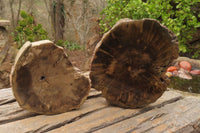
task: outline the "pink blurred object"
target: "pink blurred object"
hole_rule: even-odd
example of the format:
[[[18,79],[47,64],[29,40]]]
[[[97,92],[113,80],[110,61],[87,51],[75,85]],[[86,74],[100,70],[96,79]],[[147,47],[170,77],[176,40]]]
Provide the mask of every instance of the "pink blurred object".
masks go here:
[[[172,72],[173,77],[174,76],[178,76],[178,70],[176,70]]]
[[[191,73],[189,74],[196,75],[200,75],[200,70],[193,70],[189,72]]]
[[[178,73],[178,77],[185,79],[189,79],[188,80],[192,79],[192,76],[187,73],[184,71],[179,70]]]
[[[190,63],[186,61],[181,61],[179,64],[180,68],[181,68],[189,72],[190,71],[192,67]]]

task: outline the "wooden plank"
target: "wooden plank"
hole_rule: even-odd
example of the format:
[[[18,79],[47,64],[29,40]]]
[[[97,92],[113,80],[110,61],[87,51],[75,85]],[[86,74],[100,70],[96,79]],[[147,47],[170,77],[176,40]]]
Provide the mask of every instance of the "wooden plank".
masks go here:
[[[109,106],[103,97],[98,97],[102,94],[92,89],[90,95],[86,101],[79,110],[77,110],[56,115],[40,115],[23,110],[19,107],[16,101],[0,105],[0,132],[10,132],[14,133],[33,132],[71,132],[75,133],[78,132],[117,132],[153,132],[168,132],[173,131],[181,133],[187,132],[194,131],[200,132],[200,98],[192,97],[182,97],[182,94],[178,93],[174,91],[166,91],[161,98],[160,98],[154,103],[145,108],[139,109],[126,109],[117,107]],[[13,98],[11,89],[0,91],[1,98]],[[5,96],[1,96],[2,92],[4,92]]]
[[[104,98],[100,97],[96,97],[98,98],[94,98],[87,100],[79,110],[77,110],[56,115],[40,115],[33,117],[20,120],[11,122],[12,123],[8,123],[1,125],[0,126],[0,132],[14,132],[18,133],[29,132],[41,132],[50,130],[56,128],[58,128],[66,124],[70,123],[79,119],[82,117],[98,110],[100,110],[108,106]]]
[[[14,99],[14,96],[13,96],[11,88],[8,88],[4,89],[0,89],[0,105],[4,104]]]
[[[27,118],[33,117],[38,115],[38,114],[27,111],[20,108],[18,104],[13,96],[11,88],[7,88],[9,89],[4,89],[0,90],[0,100],[2,99],[6,99],[0,103],[0,125],[14,121],[15,121]],[[101,94],[102,93],[93,89],[92,88],[89,94],[88,99],[99,97]],[[11,100],[13,99],[14,101]]]
[[[37,114],[30,112],[26,111],[20,108],[13,95],[12,90],[11,88],[8,88],[4,89],[0,89],[0,124],[2,124],[17,120],[29,117],[35,116]]]
[[[0,106],[0,125],[10,122],[26,118],[36,116],[37,114],[24,110],[19,107],[17,102],[12,102],[14,103],[5,104]]]
[[[174,132],[187,133],[195,130],[199,130],[200,132],[200,98],[188,97],[185,98],[170,104],[168,104],[160,108],[155,108],[155,109],[131,118],[112,125],[110,126],[97,131],[95,133],[113,132],[118,133],[124,132],[131,133],[144,133],[148,132],[149,133],[164,132],[169,133]]]
[[[182,99],[182,98],[179,93],[169,91],[165,93],[164,94],[164,95],[154,103],[149,106],[145,108],[139,109],[127,109],[116,107],[109,106],[111,107],[109,107],[93,113],[79,120],[69,124],[67,124],[64,126],[60,128],[51,131],[49,132],[55,133],[67,131],[68,132],[78,133],[83,132],[93,132],[102,128],[104,128],[111,125],[138,115],[149,111],[150,110],[164,106],[164,105],[172,103],[178,100]]]
[[[14,101],[12,102],[16,101],[12,92],[12,89],[11,88],[7,88],[5,89],[0,89],[0,105],[8,103],[10,101]],[[100,91],[96,91],[96,90],[92,88],[89,94],[88,98],[92,97],[96,97],[101,95],[101,92]]]

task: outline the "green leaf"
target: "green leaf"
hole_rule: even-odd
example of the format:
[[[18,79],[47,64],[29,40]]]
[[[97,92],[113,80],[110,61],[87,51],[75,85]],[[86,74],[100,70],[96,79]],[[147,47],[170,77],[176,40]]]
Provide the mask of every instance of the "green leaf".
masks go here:
[[[22,27],[26,27],[27,23],[26,22],[22,20],[23,21],[19,21],[19,25]]]
[[[30,42],[41,40],[41,39],[43,40],[48,38],[47,34],[48,34],[46,30],[43,29],[41,24],[35,25],[33,24],[34,20],[34,17],[29,15],[24,11],[21,11],[20,14],[22,18],[23,19],[18,22],[19,25],[18,25],[15,30],[16,34],[14,34],[14,39],[17,44],[18,44],[18,48],[19,48],[27,41],[32,41]]]
[[[33,24],[33,17],[28,17],[27,20],[28,25],[29,24]]]
[[[22,10],[20,13],[21,17],[24,19],[28,17],[28,14],[24,11]]]
[[[200,28],[200,22],[196,24],[195,27],[196,28]]]
[[[191,10],[191,7],[193,7],[200,1],[198,0],[175,0],[171,1],[165,0],[146,0],[148,1],[144,2],[141,0],[107,0],[107,7],[105,7],[101,13],[100,27],[104,33],[105,32],[106,32],[113,27],[113,26],[118,20],[123,18],[126,17],[133,19],[151,18],[159,20],[162,24],[166,26],[174,32],[178,37],[178,39],[180,43],[179,47],[181,52],[188,52],[188,43],[185,43],[191,39],[191,34],[194,34],[190,31],[195,31],[195,28],[199,28],[200,27],[200,23],[197,18]],[[198,14],[198,17],[200,17],[200,14]]]

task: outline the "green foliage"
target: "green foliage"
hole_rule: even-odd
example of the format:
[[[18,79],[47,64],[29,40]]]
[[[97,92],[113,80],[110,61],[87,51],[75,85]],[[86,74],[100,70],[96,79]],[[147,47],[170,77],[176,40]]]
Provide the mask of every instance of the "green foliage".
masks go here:
[[[200,15],[194,16],[196,12],[191,10],[191,7],[195,6],[200,1],[198,0],[146,0],[148,1],[144,2],[141,0],[107,0],[108,5],[107,6],[102,12],[101,14],[101,18],[100,25],[103,32],[107,32],[116,22],[122,18],[141,19],[146,18],[150,18],[159,20],[162,24],[166,26],[170,29],[175,33],[179,40],[179,46],[180,52],[184,53],[188,52],[189,53],[193,53],[193,57],[198,56],[199,56],[198,51],[194,53],[194,49],[190,49],[190,46],[186,43],[192,39],[192,34],[197,30],[195,29],[200,27],[200,23],[197,19]]]
[[[59,40],[58,41],[56,44],[59,46],[64,47],[64,48],[72,51],[75,50],[82,50],[85,48],[81,46],[77,43],[75,42],[74,42]]]
[[[18,22],[18,25],[15,30],[15,33],[11,34],[14,36],[14,40],[17,42],[18,46],[18,48],[21,48],[23,44],[27,41],[32,41],[30,42],[41,40],[47,39],[48,38],[46,30],[43,29],[41,24],[36,25],[34,22],[34,20],[33,16],[32,16],[28,14],[24,11],[21,11],[20,14],[22,18],[23,19]]]

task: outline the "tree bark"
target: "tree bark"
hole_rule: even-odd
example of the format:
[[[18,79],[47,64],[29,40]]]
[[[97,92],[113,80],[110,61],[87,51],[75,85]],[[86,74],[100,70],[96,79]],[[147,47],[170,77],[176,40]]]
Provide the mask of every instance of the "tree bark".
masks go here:
[[[17,12],[16,25],[17,27],[19,20],[20,14],[22,1],[20,0],[19,0],[18,11]]]
[[[64,5],[63,0],[57,0],[55,11],[55,28],[54,26],[55,30],[55,42],[57,42],[59,40],[63,40],[64,28],[65,24],[65,20],[63,15],[64,15],[62,12],[61,8],[63,8],[60,6]]]
[[[14,0],[9,0],[9,3],[11,12],[11,16],[12,20],[11,18],[12,28],[15,29],[15,20],[14,22],[15,18],[14,15],[13,4]]]
[[[178,57],[178,42],[176,36],[170,31],[165,27],[161,25],[157,21],[152,19],[134,20],[126,19],[122,19],[107,33],[103,37],[101,41],[96,46],[92,61],[91,67],[91,71],[90,75],[92,86],[96,89],[102,91],[103,96],[112,104],[123,107],[136,108],[145,106],[151,103],[156,101],[163,93],[166,89],[168,84],[168,80],[165,76],[165,72],[167,68],[172,62],[172,61]]]
[[[53,0],[49,0],[49,11],[48,9],[49,13],[49,14],[51,21],[52,35],[54,38],[55,40],[55,17],[53,4]]]
[[[0,0],[0,17],[1,19],[3,15],[4,17],[4,6],[5,8],[4,1],[2,0]]]
[[[15,13],[13,8],[14,0],[9,0],[10,9],[11,13],[11,18],[13,19],[11,19],[13,31],[14,31],[14,30],[18,24],[20,14],[22,1],[20,0],[19,1],[18,5],[17,16],[15,16]]]

